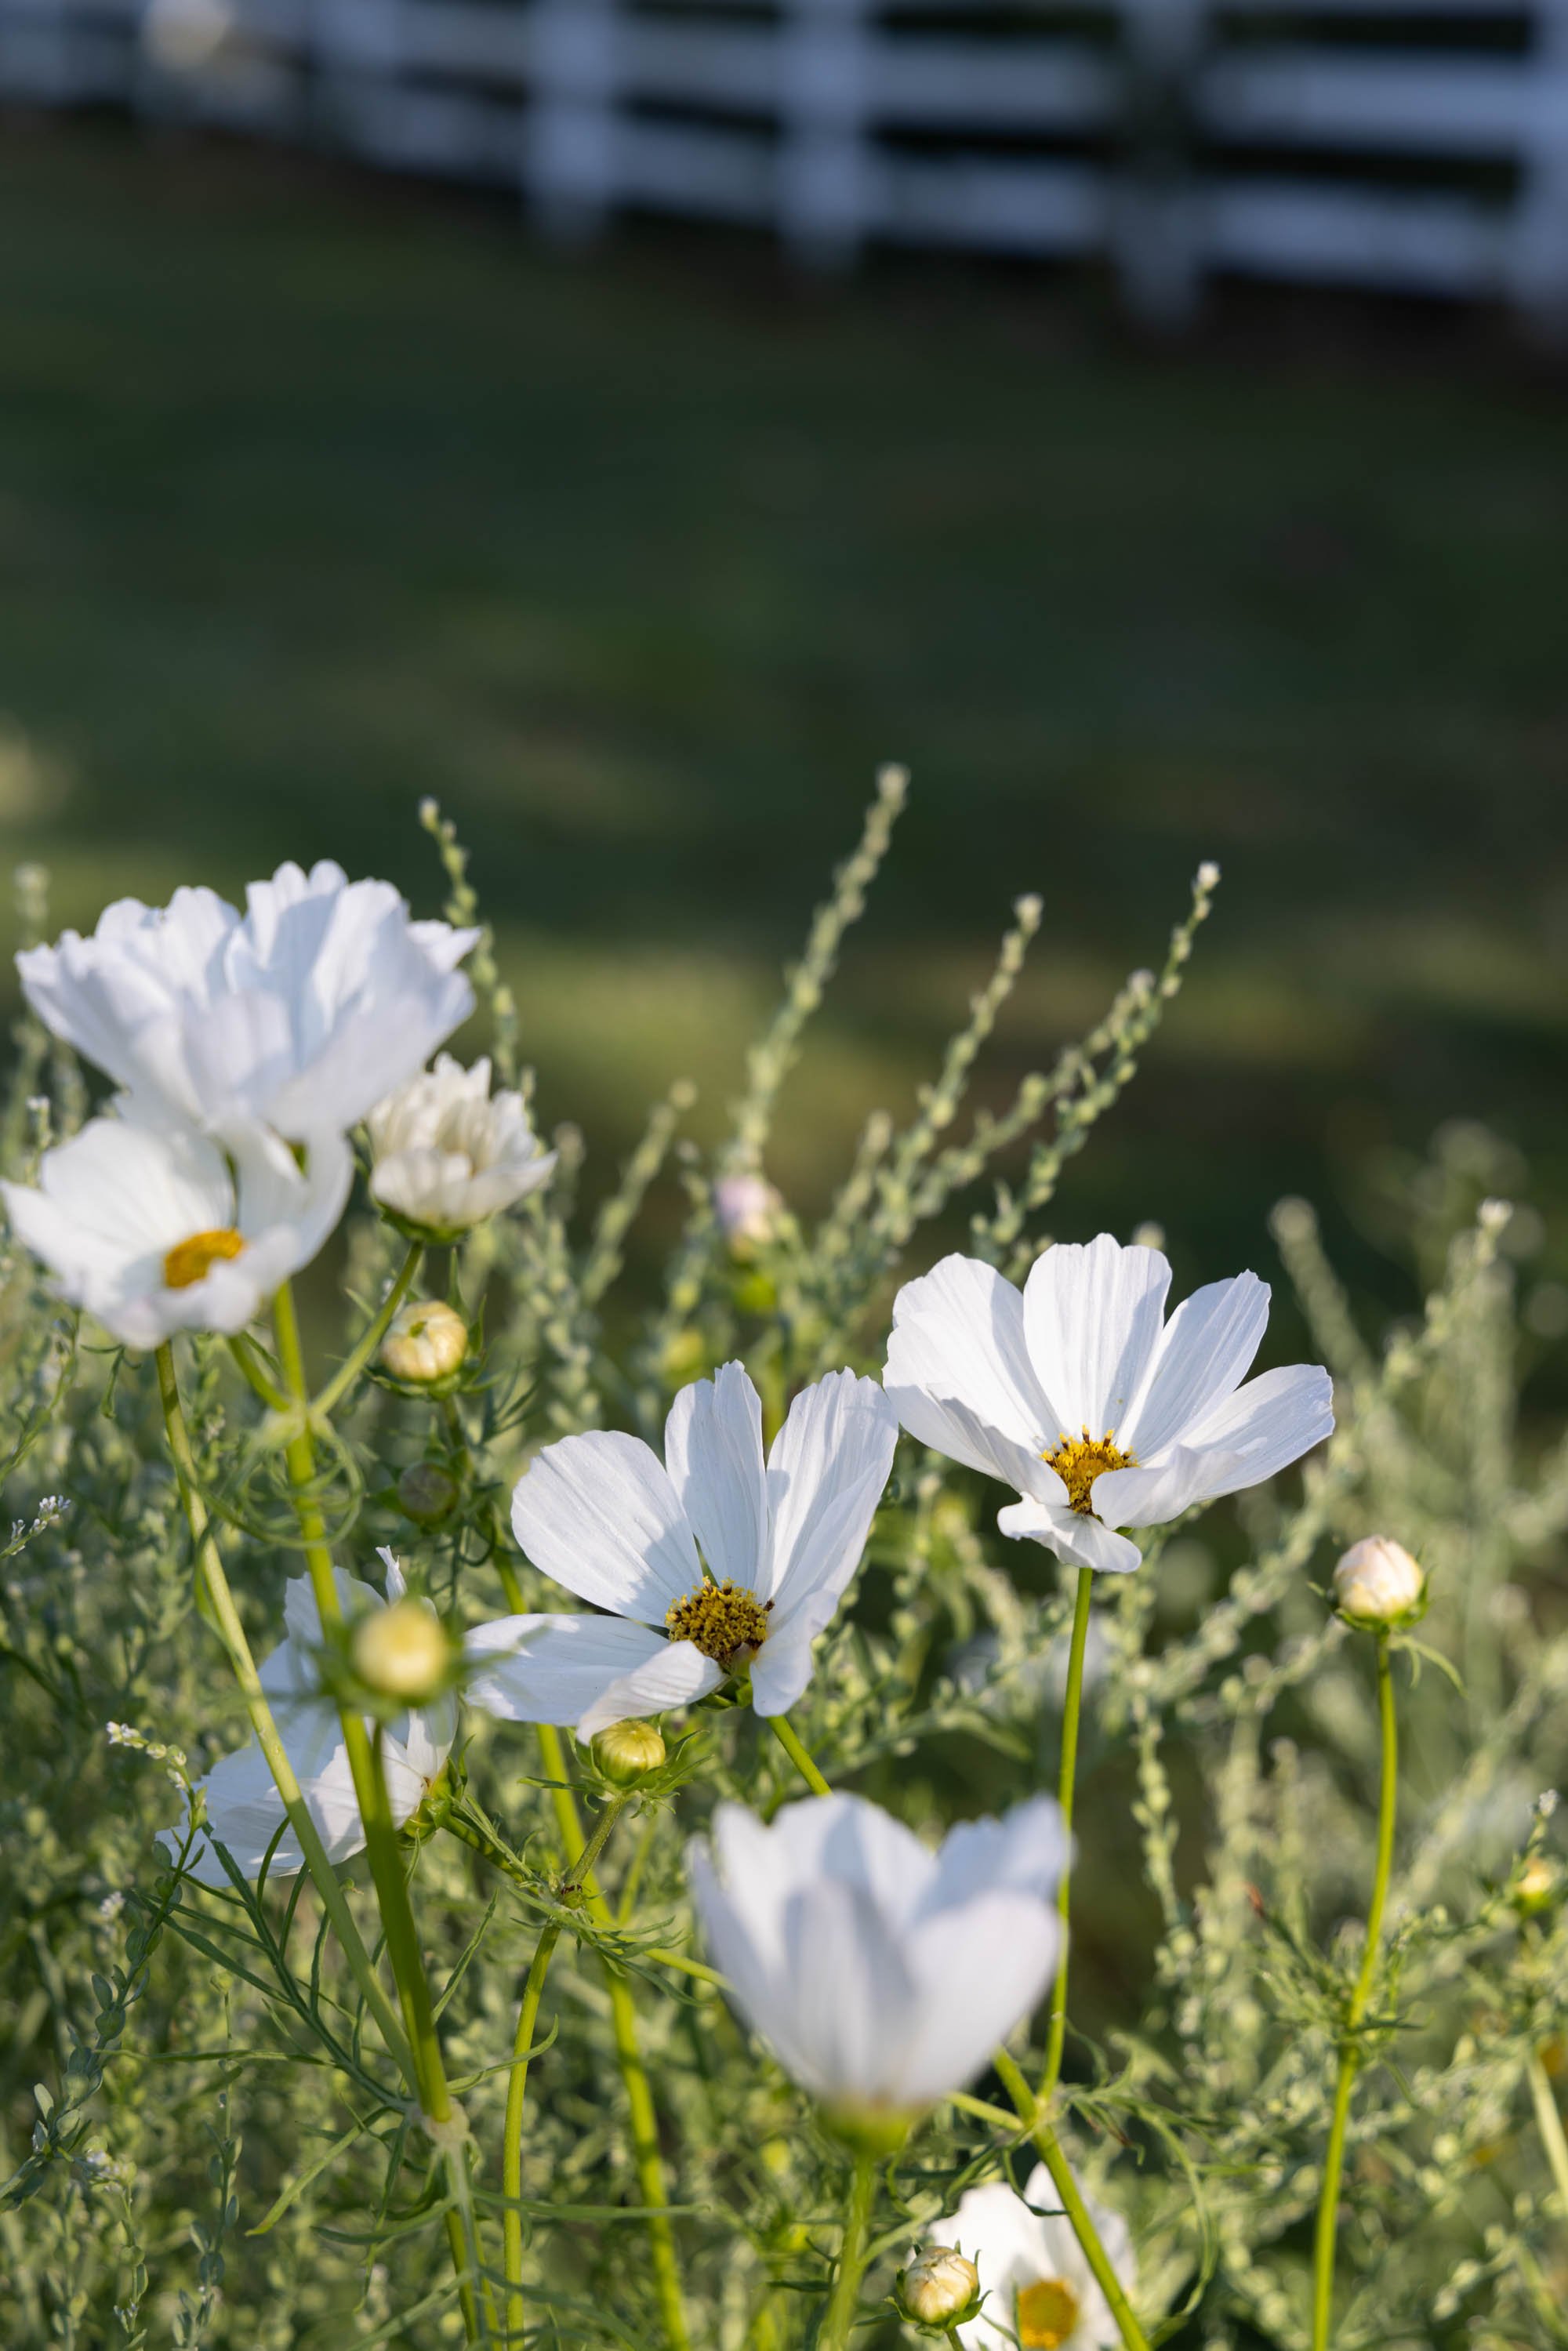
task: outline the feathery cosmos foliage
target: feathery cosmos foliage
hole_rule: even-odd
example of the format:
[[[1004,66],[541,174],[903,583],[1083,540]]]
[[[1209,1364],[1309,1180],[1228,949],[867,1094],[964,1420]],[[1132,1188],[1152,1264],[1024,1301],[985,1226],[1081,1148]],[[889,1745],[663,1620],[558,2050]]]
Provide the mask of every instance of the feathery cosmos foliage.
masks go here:
[[[1294,1322],[1236,1269],[1167,1315],[1161,1249],[1050,1226],[1056,1189],[1171,1011],[1218,876],[1204,868],[1166,955],[1004,1102],[967,1109],[980,1055],[1043,915],[1029,898],[907,1123],[873,1112],[836,1196],[811,1220],[768,1178],[779,1093],[903,804],[892,770],[747,1067],[727,1141],[706,1155],[680,1134],[690,1090],[674,1091],[594,1215],[578,1213],[575,1131],[537,1138],[534,1081],[452,829],[426,810],[448,893],[441,920],[416,920],[387,884],[286,866],[238,911],[200,888],[47,945],[37,874],[23,876],[25,1018],[0,1131],[8,1228],[0,1263],[0,1437],[11,1528],[0,1584],[0,2341],[18,2351],[629,2346],[629,2351],[873,2351],[921,2338],[1040,2351],[1169,2343],[1196,2351],[1543,2351],[1568,2339],[1568,2147],[1561,2113],[1567,1925],[1553,1794],[1568,1730],[1568,1627],[1552,1578],[1568,1523],[1568,1441],[1521,1420],[1515,1397],[1539,1343],[1518,1320],[1521,1174],[1490,1137],[1456,1123],[1382,1206],[1420,1307],[1387,1334],[1363,1329],[1300,1200],[1257,1243],[1284,1268]],[[622,1295],[626,1238],[650,1192],[671,1182],[685,1210],[653,1301]],[[315,1262],[313,1307],[343,1301],[319,1361],[306,1360],[288,1277]],[[427,1063],[476,1004],[490,1064]]]

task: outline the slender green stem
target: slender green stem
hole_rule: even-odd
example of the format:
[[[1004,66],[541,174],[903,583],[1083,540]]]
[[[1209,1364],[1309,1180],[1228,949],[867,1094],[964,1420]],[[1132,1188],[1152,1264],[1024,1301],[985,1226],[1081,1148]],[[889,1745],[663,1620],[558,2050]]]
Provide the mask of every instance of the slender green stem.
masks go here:
[[[818,2343],[818,2351],[847,2351],[855,2322],[865,2264],[865,2243],[874,2196],[875,2153],[862,2147],[856,2151],[849,2187],[840,2257],[831,2295]]]
[[[1125,2351],[1148,2351],[1147,2341],[1130,2305],[1121,2281],[1105,2252],[1092,2217],[1059,2144],[1049,2116],[1019,2068],[1004,2048],[995,2053],[992,2063],[1044,2162],[1077,2241],[1118,2326]]]
[[[819,1797],[829,1796],[832,1791],[785,1716],[771,1718],[772,1728],[778,1740],[813,1794]]]
[[[478,2293],[482,2266],[463,2138],[465,2126],[446,2083],[430,1990],[381,1763],[381,1730],[372,1741],[362,1716],[351,1708],[339,1707],[340,1720],[366,1841],[366,1851],[414,2067],[415,2083],[426,2127],[444,2156],[450,2195],[445,2219],[468,2342],[481,2340]],[[287,1388],[300,1408],[300,1425],[285,1450],[310,1578],[323,1629],[340,1628],[343,1621],[323,1520],[314,1496],[316,1464],[308,1413],[308,1389],[291,1290],[285,1281],[274,1298],[274,1319],[279,1364]]]
[[[1363,1959],[1340,2038],[1338,2072],[1315,2228],[1312,2351],[1326,2351],[1329,2344],[1341,2178],[1352,2093],[1362,2053],[1360,2030],[1375,1979],[1380,1955],[1383,1921],[1392,1868],[1397,1785],[1397,1731],[1388,1634],[1377,1633],[1377,1680],[1381,1729],[1381,1783],[1375,1868]]]
[[[504,1873],[528,1893],[538,1895],[538,1880],[499,1844],[482,1834],[474,1823],[447,1813],[439,1823],[443,1828]],[[639,1958],[682,1973],[724,1991],[729,1989],[728,1980],[718,1971],[679,1952],[658,1947],[642,1946],[638,1954]],[[617,1923],[623,1928],[628,1920],[623,1910]]]
[[[1046,2059],[1039,2095],[1047,2103],[1054,2095],[1062,2064],[1067,2016],[1072,1826],[1082,1679],[1092,1600],[1093,1571],[1079,1568],[1061,1729],[1057,1795],[1067,1844],[1058,1890],[1058,1909],[1062,1932],[1058,1970],[1052,1989]]]
[[[293,1832],[350,1967],[388,2049],[411,2087],[415,2084],[413,2055],[396,2013],[384,1991],[350,1910],[346,1894],[329,1858],[277,1728],[227,1580],[216,1538],[195,1484],[194,1465],[171,1346],[165,1342],[156,1352],[159,1384],[168,1438],[211,1622],[224,1642],[258,1744],[271,1770]]]
[[[665,2208],[668,2200],[654,2106],[640,2052],[634,2006],[626,1977],[607,1959],[603,1962],[618,2059],[628,2100],[633,2155],[646,2217],[652,2267],[668,2351],[689,2351],[690,2339],[686,2325],[674,2231]],[[588,1848],[568,1777],[564,1744],[557,1726],[536,1725],[545,1772],[552,1782],[551,1798],[567,1858],[569,1877],[580,1885],[586,1905],[596,1924],[612,1929],[617,1923],[587,1861]]]
[[[287,1410],[290,1401],[272,1380],[257,1355],[254,1344],[245,1332],[229,1334],[227,1343],[235,1364],[260,1401],[272,1410]]]
[[[423,1242],[413,1241],[383,1303],[343,1363],[311,1402],[311,1414],[323,1416],[329,1414],[355,1383],[375,1352],[407,1294],[423,1254]]]
[[[1526,2069],[1538,2127],[1564,2215],[1568,2219],[1568,2140],[1549,2077],[1539,2053],[1532,2052]]]
[[[522,2128],[528,2066],[546,1975],[562,1925],[551,1920],[543,1928],[535,1950],[520,2003],[505,2114],[503,2157],[503,2189],[506,2203],[503,2224],[505,2276],[507,2281],[506,2335],[508,2346],[524,2346],[525,2309],[522,2284],[524,2241],[521,2205],[523,2149]]]

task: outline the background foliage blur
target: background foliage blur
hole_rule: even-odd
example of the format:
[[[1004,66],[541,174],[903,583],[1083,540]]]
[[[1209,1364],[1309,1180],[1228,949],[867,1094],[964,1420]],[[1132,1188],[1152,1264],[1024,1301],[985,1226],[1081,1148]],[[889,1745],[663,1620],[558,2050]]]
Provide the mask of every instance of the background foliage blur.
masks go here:
[[[993,1095],[1092,1017],[1129,963],[1155,959],[1199,857],[1219,859],[1227,883],[1187,995],[1137,1088],[1062,1189],[1058,1230],[1165,1223],[1182,1284],[1268,1255],[1264,1211],[1285,1190],[1313,1196],[1353,1279],[1404,1306],[1406,1280],[1384,1255],[1379,1198],[1391,1163],[1454,1115],[1483,1118],[1528,1155],[1544,1226],[1521,1221],[1543,1335],[1568,1324],[1568,1134],[1561,1081],[1568,943],[1567,683],[1568,443],[1560,378],[1476,322],[1252,295],[1188,348],[1151,352],[1107,323],[1095,286],[998,268],[881,264],[850,287],[805,287],[754,242],[629,230],[586,261],[549,257],[502,206],[391,187],[289,158],[81,121],[7,125],[0,162],[0,797],[5,849],[52,866],[56,917],[86,925],[108,897],[204,876],[232,888],[287,855],[392,873],[428,908],[436,882],[413,808],[434,790],[460,822],[541,1074],[541,1112],[585,1128],[594,1191],[672,1074],[699,1080],[698,1130],[712,1132],[828,863],[847,851],[876,760],[911,762],[912,812],[784,1115],[772,1172],[807,1207],[821,1202],[869,1101],[901,1112],[1020,890],[1044,893],[1045,927],[989,1061]]]

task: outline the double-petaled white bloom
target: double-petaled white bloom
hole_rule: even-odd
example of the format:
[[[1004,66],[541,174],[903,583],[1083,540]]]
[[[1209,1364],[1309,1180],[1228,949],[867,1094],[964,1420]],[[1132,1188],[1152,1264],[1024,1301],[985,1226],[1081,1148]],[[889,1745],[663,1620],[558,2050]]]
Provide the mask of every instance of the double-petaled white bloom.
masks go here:
[[[556,1164],[556,1154],[545,1152],[532,1129],[521,1094],[512,1090],[490,1095],[490,1062],[484,1058],[466,1071],[452,1056],[440,1055],[430,1071],[422,1071],[372,1109],[367,1117],[373,1161],[370,1187],[372,1197],[406,1227],[438,1239],[455,1236],[512,1205],[547,1182]]]
[[[1101,1236],[1088,1246],[1055,1245],[1036,1263],[1021,1293],[990,1265],[955,1254],[903,1289],[895,1301],[884,1382],[904,1426],[923,1442],[1013,1487],[1024,1499],[998,1516],[1002,1533],[1039,1541],[1064,1561],[1097,1570],[1131,1571],[1141,1563],[1137,1545],[1113,1530],[1163,1523],[1191,1506],[1265,1480],[1333,1432],[1332,1385],[1326,1370],[1303,1364],[1269,1372],[1241,1385],[1265,1332],[1270,1290],[1250,1271],[1197,1290],[1163,1322],[1171,1269],[1162,1253]]]
[[[952,2217],[939,2225],[941,2235],[954,2239],[976,2264],[985,2302],[978,2314],[956,2328],[964,2351],[998,2351],[1014,2345],[1036,2351],[1115,2351],[1121,2332],[1065,2216],[1043,2164],[1032,2172],[1023,2199],[999,2180],[967,2191]],[[1135,2283],[1129,2232],[1121,2216],[1086,2199],[1102,2245],[1124,2291]]]
[[[322,1692],[318,1660],[324,1635],[310,1582],[301,1577],[287,1583],[285,1599],[286,1638],[262,1665],[259,1675],[283,1743],[329,1860],[340,1864],[362,1849],[365,1837],[337,1705]],[[222,1887],[230,1882],[209,1841],[221,1842],[245,1876],[257,1878],[270,1848],[269,1877],[296,1875],[305,1865],[266,1759],[255,1739],[219,1761],[200,1784],[206,1796],[206,1836],[199,1846],[190,1872],[203,1883]],[[382,1731],[382,1760],[392,1818],[400,1827],[413,1815],[444,1769],[457,1730],[456,1699],[449,1695],[423,1708],[406,1712]],[[340,1569],[334,1571],[340,1604],[350,1625],[403,1598],[406,1582],[392,1551],[382,1549],[387,1597]],[[182,1847],[180,1832],[162,1831],[159,1841],[173,1859]]]
[[[251,1321],[283,1280],[315,1257],[339,1220],[352,1181],[352,1155],[345,1139],[334,1131],[317,1137],[308,1146],[305,1169],[275,1133],[252,1122],[231,1126],[224,1148],[192,1129],[151,1127],[128,1118],[100,1118],[43,1156],[37,1188],[6,1182],[0,1188],[14,1232],[49,1270],[62,1296],[90,1311],[125,1345],[151,1349],[182,1328],[235,1332]]]
[[[416,922],[392,884],[371,879],[350,883],[339,865],[322,861],[308,874],[292,862],[249,888],[245,916],[207,888],[181,889],[162,910],[127,898],[107,907],[90,938],[68,931],[56,946],[28,949],[16,957],[25,993],[37,1017],[123,1088],[141,1119],[182,1123],[223,1134],[235,1121],[260,1120],[297,1142],[329,1129],[344,1133],[413,1071],[473,1008],[472,988],[455,967],[479,935],[438,922]]]
[[[995,1820],[959,1824],[934,1855],[912,1832],[863,1798],[840,1794],[788,1804],[768,1826],[741,1806],[721,1803],[715,1816],[713,1852],[695,1844],[690,1859],[694,1895],[713,1959],[730,1982],[736,2004],[795,2082],[831,2110],[866,2124],[910,2118],[977,2076],[997,2046],[1033,2009],[1056,1972],[1061,1943],[1053,1896],[1067,1851],[1059,1808],[1040,1797]]]
[[[615,1721],[694,1702],[749,1665],[755,1709],[768,1718],[787,1711],[810,1680],[812,1643],[829,1623],[856,1567],[891,1466],[898,1428],[878,1384],[841,1371],[798,1395],[764,1465],[759,1397],[744,1368],[736,1362],[678,1393],[665,1424],[665,1463],[642,1440],[616,1431],[571,1436],[543,1449],[515,1489],[512,1520],[518,1542],[539,1570],[607,1614],[526,1614],[498,1620],[468,1636],[469,1656],[495,1660],[469,1683],[470,1700],[504,1719],[574,1724],[584,1740]]]

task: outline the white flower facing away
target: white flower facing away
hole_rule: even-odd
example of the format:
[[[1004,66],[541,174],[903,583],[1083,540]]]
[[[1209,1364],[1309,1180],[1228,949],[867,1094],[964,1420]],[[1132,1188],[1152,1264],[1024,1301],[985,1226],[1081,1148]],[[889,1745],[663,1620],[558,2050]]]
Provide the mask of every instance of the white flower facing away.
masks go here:
[[[16,958],[25,995],[38,1018],[124,1089],[142,1118],[180,1121],[222,1134],[234,1120],[260,1119],[293,1141],[329,1129],[344,1133],[416,1070],[473,1008],[472,988],[455,967],[480,935],[439,922],[414,922],[392,884],[370,879],[350,883],[339,865],[324,860],[307,872],[292,862],[248,888],[244,916],[208,888],[183,888],[161,910],[127,898],[107,907],[90,938],[67,931],[57,945],[24,950]]]
[[[1121,2342],[1120,2330],[1064,2214],[1049,2175],[1042,2164],[1030,2176],[1022,2199],[1002,2181],[967,2190],[952,2217],[937,2224],[933,2233],[958,2245],[977,2267],[984,2302],[979,2313],[956,2329],[965,2351],[999,2351],[1015,2345],[1026,2351],[1113,2351]],[[1085,2199],[1103,2247],[1124,2289],[1131,2293],[1136,2282],[1129,2233],[1122,2216]]]
[[[286,1638],[263,1664],[259,1674],[284,1745],[330,1861],[340,1864],[363,1849],[365,1837],[337,1706],[320,1692],[316,1656],[324,1636],[309,1579],[298,1577],[286,1585]],[[265,1756],[255,1739],[219,1761],[200,1784],[206,1795],[206,1831],[189,1868],[198,1882],[222,1887],[230,1882],[209,1840],[222,1843],[245,1877],[256,1879],[270,1848],[269,1877],[297,1875],[305,1865]],[[382,1744],[383,1766],[394,1823],[401,1828],[412,1816],[445,1765],[457,1729],[456,1699],[448,1695],[424,1709],[409,1711],[385,1728]],[[340,1569],[334,1572],[340,1604],[349,1623],[403,1598],[406,1582],[392,1552],[382,1549],[387,1596]],[[171,1858],[177,1858],[183,1839],[180,1830],[166,1830],[158,1839]]]
[[[1053,1899],[1067,1848],[1057,1804],[1039,1797],[996,1819],[958,1825],[934,1854],[908,1829],[870,1802],[848,1793],[789,1803],[768,1826],[742,1806],[725,1802],[716,1811],[712,1852],[697,1842],[689,1854],[693,1892],[711,1956],[729,1981],[737,2006],[794,2081],[831,2110],[862,2119],[912,2117],[977,2076],[998,2044],[1036,2006],[1055,1973],[1061,1940]]]
[[[954,1254],[898,1292],[883,1381],[904,1426],[924,1444],[1011,1485],[1023,1499],[998,1515],[1002,1533],[1041,1542],[1065,1562],[1124,1573],[1141,1564],[1138,1546],[1116,1529],[1165,1523],[1190,1507],[1265,1480],[1333,1433],[1332,1383],[1324,1368],[1299,1364],[1245,1380],[1267,1326],[1270,1288],[1250,1271],[1197,1290],[1164,1321],[1171,1269],[1162,1253],[1101,1236],[1088,1246],[1056,1244],[1033,1266],[1022,1292],[987,1263]]]
[[[520,1547],[547,1576],[609,1614],[517,1614],[471,1632],[465,1653],[481,1667],[468,1686],[469,1701],[503,1719],[574,1724],[584,1740],[619,1720],[695,1702],[748,1664],[755,1710],[771,1718],[793,1706],[811,1677],[811,1645],[831,1620],[857,1564],[888,1476],[898,1432],[894,1414],[877,1383],[843,1370],[798,1395],[764,1463],[760,1399],[744,1367],[735,1362],[677,1394],[665,1425],[665,1462],[638,1437],[602,1430],[567,1437],[542,1449],[514,1490],[512,1522]]]
[[[434,1236],[455,1235],[508,1207],[549,1180],[558,1155],[545,1152],[532,1129],[521,1093],[510,1090],[490,1094],[491,1063],[484,1058],[468,1070],[445,1054],[370,1111],[368,1121],[373,1164],[370,1189],[375,1201],[409,1227]]]
[[[283,1280],[314,1258],[338,1223],[352,1183],[352,1154],[343,1135],[329,1132],[308,1144],[305,1171],[275,1132],[252,1123],[234,1125],[225,1138],[227,1150],[190,1129],[149,1127],[131,1119],[99,1118],[43,1157],[37,1188],[6,1182],[0,1188],[14,1233],[48,1270],[63,1297],[91,1312],[124,1345],[148,1350],[183,1328],[234,1333],[251,1322]]]

